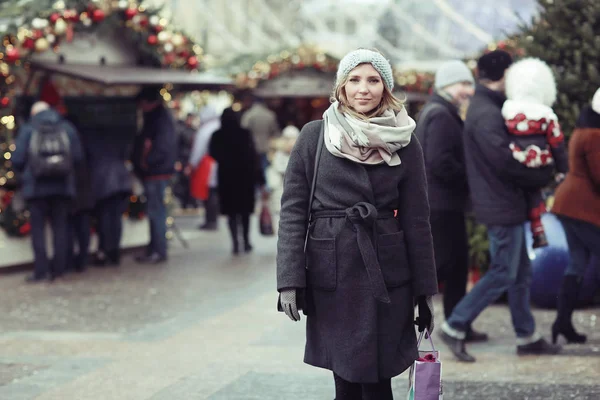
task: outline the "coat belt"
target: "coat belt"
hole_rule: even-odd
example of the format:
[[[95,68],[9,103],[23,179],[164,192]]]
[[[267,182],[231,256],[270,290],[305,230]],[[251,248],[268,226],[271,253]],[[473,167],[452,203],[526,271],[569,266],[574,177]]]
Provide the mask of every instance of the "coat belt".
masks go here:
[[[344,210],[327,210],[314,212],[312,216],[314,219],[327,218],[345,218],[352,224],[353,230],[357,233],[356,237],[359,250],[366,269],[372,292],[376,300],[385,303],[391,303],[375,248],[369,232],[373,232],[374,227],[376,220],[394,218],[394,212],[389,210],[377,210],[373,204],[361,202]]]

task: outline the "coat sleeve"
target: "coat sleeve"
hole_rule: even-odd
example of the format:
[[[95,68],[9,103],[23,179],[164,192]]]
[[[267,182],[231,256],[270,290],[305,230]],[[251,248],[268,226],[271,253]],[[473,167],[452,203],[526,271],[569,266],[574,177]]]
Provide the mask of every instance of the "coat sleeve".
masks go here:
[[[315,159],[309,149],[309,143],[318,139],[318,133],[313,135],[309,126],[304,126],[291,153],[287,169],[284,178],[283,195],[282,193],[277,250],[277,287],[278,291],[288,288],[306,288],[306,278],[304,244],[307,226],[307,211],[310,193],[310,180],[307,169],[308,160]]]
[[[413,135],[410,146],[411,152],[403,157],[403,162],[410,166],[410,170],[406,175],[406,179],[402,180],[399,187],[398,219],[403,229],[409,264],[411,269],[413,292],[413,296],[431,296],[438,292],[437,276],[434,258],[433,245],[430,222],[430,212],[427,193],[427,186],[423,154],[421,146]]]
[[[30,125],[26,124],[21,127],[17,136],[15,146],[16,144],[16,150],[12,153],[11,158],[12,164],[15,169],[20,172],[24,171],[27,161],[27,156],[29,148],[29,144],[31,139],[32,133],[32,129]]]
[[[466,171],[464,161],[458,158],[456,152],[456,148],[462,149],[460,136],[462,131],[454,132],[447,131],[457,125],[453,117],[444,112],[438,112],[432,116],[427,127],[427,131],[426,145],[424,145],[425,157],[426,163],[432,174],[449,184],[462,186],[466,185]],[[457,147],[457,141],[460,141]]]
[[[553,166],[538,168],[529,168],[524,165],[514,158],[511,150],[509,146],[511,141],[504,120],[501,113],[489,112],[485,120],[481,119],[477,124],[472,136],[478,150],[482,152],[485,158],[489,160],[490,165],[494,168],[497,174],[505,180],[513,182],[515,185],[524,189],[538,189],[545,186],[551,181],[553,173]]]

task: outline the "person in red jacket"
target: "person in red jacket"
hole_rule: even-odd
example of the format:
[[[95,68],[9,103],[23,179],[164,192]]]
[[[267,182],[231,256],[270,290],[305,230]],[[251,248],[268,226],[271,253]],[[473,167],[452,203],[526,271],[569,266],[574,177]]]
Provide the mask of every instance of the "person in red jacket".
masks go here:
[[[585,271],[593,254],[600,259],[600,88],[594,96],[591,106],[586,107],[581,114],[569,143],[569,164],[570,170],[563,183],[559,185],[555,193],[555,200],[551,211],[557,215],[563,225],[569,247],[570,260],[563,279],[558,300],[558,313],[552,328],[552,336],[554,343],[561,334],[571,343],[584,343],[587,338],[575,331],[571,320]]]

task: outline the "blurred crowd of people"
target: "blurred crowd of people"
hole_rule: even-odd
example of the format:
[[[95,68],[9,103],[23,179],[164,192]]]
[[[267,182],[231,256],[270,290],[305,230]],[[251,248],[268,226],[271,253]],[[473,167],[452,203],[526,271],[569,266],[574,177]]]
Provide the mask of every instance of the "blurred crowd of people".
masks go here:
[[[165,192],[170,185],[182,211],[202,208],[204,217],[199,229],[209,231],[218,230],[219,215],[226,215],[231,236],[233,253],[250,252],[253,248],[250,238],[250,218],[256,209],[258,198],[260,205],[276,212],[288,158],[299,131],[295,126],[286,126],[282,135],[275,113],[267,108],[261,100],[248,96],[243,97],[244,110],[236,111],[230,107],[219,114],[213,105],[206,105],[197,113],[188,113],[181,119],[177,118],[177,110],[168,109],[157,87],[144,87],[137,96],[136,104],[144,119],[138,133],[129,137],[115,132],[85,132],[76,116],[69,113],[60,97],[44,95],[32,105],[26,123],[21,126],[17,136],[13,164],[20,177],[19,191],[30,211],[32,244],[34,253],[34,273],[27,277],[28,282],[53,280],[71,271],[83,272],[88,265],[115,266],[120,265],[123,215],[126,211],[136,183],[142,187],[150,229],[150,241],[145,250],[135,258],[139,262],[156,264],[168,260]],[[51,258],[46,252],[46,221],[52,230],[53,249]],[[91,236],[95,229],[98,239],[97,251],[90,255]]]

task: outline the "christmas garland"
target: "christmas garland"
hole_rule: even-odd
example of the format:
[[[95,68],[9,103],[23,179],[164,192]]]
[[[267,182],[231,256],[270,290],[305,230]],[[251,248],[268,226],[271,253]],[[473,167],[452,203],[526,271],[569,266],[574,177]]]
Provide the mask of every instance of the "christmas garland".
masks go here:
[[[235,79],[236,85],[240,88],[255,88],[262,81],[269,80],[289,71],[296,71],[308,69],[312,69],[324,72],[335,72],[337,69],[338,60],[324,52],[315,46],[304,45],[292,50],[284,50],[276,54],[269,55],[261,60],[255,61],[249,70],[235,74]],[[234,62],[238,68],[244,61],[236,60]]]

